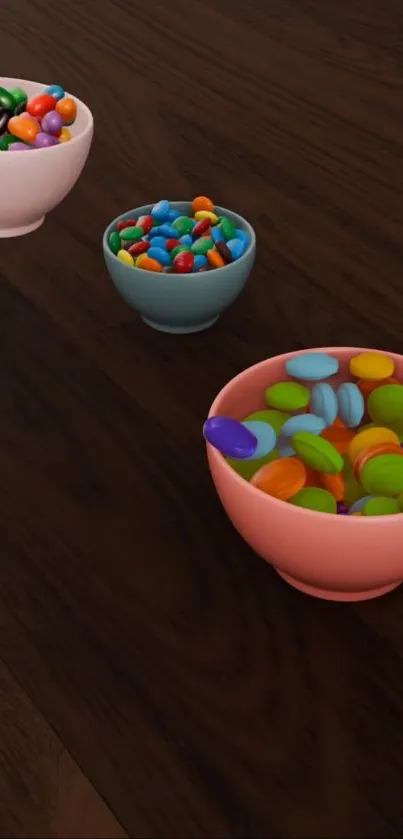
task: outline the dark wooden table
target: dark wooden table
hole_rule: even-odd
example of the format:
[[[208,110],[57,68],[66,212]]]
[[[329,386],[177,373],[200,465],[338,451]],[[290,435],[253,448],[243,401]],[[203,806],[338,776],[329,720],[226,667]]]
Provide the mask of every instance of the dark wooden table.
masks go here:
[[[0,6],[1,73],[63,84],[93,108],[97,133],[88,164],[75,190],[34,235],[0,242],[1,468],[0,538],[0,836],[215,837],[394,837],[403,835],[403,588],[386,598],[355,606],[318,602],[290,589],[241,540],[227,520],[210,481],[200,429],[214,395],[232,375],[266,356],[299,347],[347,343],[403,351],[402,117],[403,11],[400,0],[114,0],[67,0],[61,5],[39,0],[8,0]],[[100,247],[103,228],[118,212],[162,197],[185,198],[202,193],[243,213],[258,233],[258,261],[245,293],[210,332],[176,338],[151,331],[117,296],[106,273]]]

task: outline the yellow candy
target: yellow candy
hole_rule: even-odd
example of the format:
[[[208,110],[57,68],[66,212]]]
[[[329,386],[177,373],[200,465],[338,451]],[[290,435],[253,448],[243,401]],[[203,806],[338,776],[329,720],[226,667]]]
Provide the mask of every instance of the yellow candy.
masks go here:
[[[63,127],[61,130],[59,138],[59,142],[67,142],[71,140],[72,138],[71,132],[67,127]]]
[[[119,259],[124,263],[129,266],[133,267],[135,263],[133,258],[129,252],[123,249],[121,249],[117,254],[118,259]]]
[[[208,219],[213,225],[217,224],[218,220],[218,216],[214,213],[207,210],[200,210],[196,212],[194,217],[198,221],[205,220],[203,219]]]
[[[360,452],[364,449],[383,443],[394,443],[398,445],[400,444],[399,438],[395,432],[388,428],[379,426],[374,426],[358,432],[349,444],[348,454],[352,463],[354,462]]]
[[[350,373],[360,379],[378,381],[393,375],[395,368],[395,364],[392,358],[384,354],[373,352],[365,352],[353,357],[350,361],[349,367]]]

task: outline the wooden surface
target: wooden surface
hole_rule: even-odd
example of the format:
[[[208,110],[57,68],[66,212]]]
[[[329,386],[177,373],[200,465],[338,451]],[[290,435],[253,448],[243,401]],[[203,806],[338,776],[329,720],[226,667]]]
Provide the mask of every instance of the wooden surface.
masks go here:
[[[93,108],[97,133],[90,159],[76,188],[36,234],[0,243],[1,466],[0,539],[0,836],[261,837],[395,837],[403,835],[403,589],[378,601],[355,606],[317,602],[290,589],[242,542],[225,517],[209,479],[200,429],[214,395],[233,374],[268,355],[305,346],[354,343],[403,352],[402,143],[402,4],[396,0],[170,0],[67,0],[62,7],[42,0],[14,0],[0,5],[1,73],[63,84]],[[116,295],[104,267],[100,244],[104,226],[119,212],[162,197],[187,198],[202,192],[242,213],[254,224],[258,237],[258,263],[244,294],[209,333],[172,338],[147,329]]]

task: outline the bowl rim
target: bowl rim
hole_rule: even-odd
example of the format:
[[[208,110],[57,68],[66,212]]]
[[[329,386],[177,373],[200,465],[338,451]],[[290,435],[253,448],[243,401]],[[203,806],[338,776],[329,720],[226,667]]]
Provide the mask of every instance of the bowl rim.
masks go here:
[[[104,250],[118,265],[123,267],[130,271],[136,268],[136,276],[146,277],[155,282],[160,282],[164,277],[166,281],[167,274],[163,272],[154,272],[134,266],[127,265],[120,260],[109,248],[108,239],[110,234],[117,225],[118,222],[133,213],[144,211],[144,215],[159,201],[155,201],[150,203],[136,207],[121,213],[108,224],[104,231],[102,240]],[[256,235],[253,227],[247,219],[234,211],[218,205],[214,208],[222,214],[228,213],[240,220],[245,227],[250,239],[248,246],[243,254],[234,262],[229,263],[215,270],[223,272],[231,268],[234,264],[238,265],[245,261],[247,257],[256,248]],[[191,200],[181,200],[177,199],[168,201],[173,209],[178,205],[187,204],[192,204]],[[183,278],[192,278],[194,282],[198,272],[187,272],[173,275]]]
[[[89,134],[93,132],[94,122],[93,114],[88,106],[76,96],[65,90],[66,97],[73,98],[77,104],[78,109],[82,110],[86,115],[87,119],[87,123],[80,133],[74,136],[66,143],[62,143],[52,146],[40,148],[35,148],[36,153],[50,152],[54,152],[64,147],[70,147]],[[46,89],[50,84],[45,83],[32,80],[3,76],[0,75],[0,79],[4,82],[16,82],[22,87],[26,84],[34,84]],[[12,159],[18,159],[18,154],[8,156]]]
[[[330,515],[333,520],[349,520],[349,527],[355,527],[359,521],[366,520],[371,523],[372,527],[393,522],[399,514],[392,514],[381,516],[367,516],[337,515],[321,511],[312,510],[295,505],[264,493],[237,473],[227,462],[225,456],[205,440],[208,458],[218,463],[237,485],[244,488],[245,492],[249,493],[256,497],[266,496],[269,503],[273,503],[275,508],[286,504],[294,511],[290,514],[312,517],[312,524],[317,516],[329,518]],[[215,397],[209,409],[207,419],[216,415],[215,406],[226,395],[226,391],[231,387],[246,374],[255,369],[265,367],[268,362],[282,360],[286,361],[292,357],[315,352],[320,352],[329,354],[344,351],[349,353],[354,352],[377,352],[388,355],[394,359],[399,359],[403,361],[403,354],[390,352],[376,348],[336,346],[331,347],[314,347],[282,353],[268,358],[246,368],[228,381]]]

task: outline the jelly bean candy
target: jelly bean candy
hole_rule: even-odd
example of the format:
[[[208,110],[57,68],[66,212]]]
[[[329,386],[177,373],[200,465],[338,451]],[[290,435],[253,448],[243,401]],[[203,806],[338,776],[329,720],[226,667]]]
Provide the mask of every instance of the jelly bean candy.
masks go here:
[[[242,239],[234,238],[227,241],[227,247],[231,254],[232,259],[235,260],[242,256],[246,246]]]
[[[34,142],[35,147],[40,148],[44,148],[59,144],[58,139],[54,136],[50,134],[43,132],[39,132],[36,136]]]
[[[18,116],[10,119],[8,125],[9,132],[23,141],[27,143],[33,143],[40,130],[40,126],[36,120],[26,117]]]
[[[194,228],[194,222],[191,218],[182,215],[175,219],[173,223],[172,222],[172,226],[177,232],[178,236],[182,236],[192,232]]]
[[[138,218],[137,222],[137,226],[142,228],[143,231],[146,236],[149,233],[153,226],[153,217],[150,215],[143,215]]]
[[[208,230],[210,226],[210,222],[208,218],[204,219],[203,219],[196,223],[192,230],[192,234],[195,238],[197,235],[197,237],[201,236]]]
[[[225,264],[227,264],[231,262],[233,258],[232,254],[226,243],[223,241],[221,241],[216,243],[215,247],[217,252],[218,252]]]
[[[219,225],[221,230],[226,241],[230,241],[236,239],[236,229],[233,223],[227,218],[221,218]]]
[[[8,151],[12,152],[25,151],[33,150],[35,148],[31,145],[28,145],[22,142],[18,141],[10,145]]]
[[[162,266],[168,266],[171,264],[171,260],[170,256],[168,252],[165,248],[157,247],[153,245],[148,251],[148,256],[153,259],[158,261]]]
[[[8,150],[10,145],[14,143],[18,142],[17,138],[15,137],[11,134],[4,134],[4,135],[0,137],[0,151],[4,151]]]
[[[199,254],[194,257],[194,260],[193,271],[198,271],[203,268],[206,268],[208,264],[207,258],[202,254]]]
[[[20,87],[16,87],[9,90],[9,93],[13,100],[13,115],[16,116],[20,115],[26,108],[27,102],[27,96],[24,90]]]
[[[61,115],[64,125],[71,125],[76,118],[77,112],[77,107],[76,103],[72,98],[65,97],[56,102],[56,111]]]
[[[182,236],[181,236],[179,240],[181,244],[187,245],[190,249],[191,248],[193,241],[192,237],[190,234],[186,234]]]
[[[210,249],[207,253],[207,257],[208,261],[212,268],[219,268],[224,266],[225,264],[224,260],[221,256],[216,249]]]
[[[203,429],[204,438],[224,455],[243,459],[253,456],[257,448],[258,442],[254,434],[247,429],[243,424],[231,418],[217,416],[208,418],[204,424]]]
[[[137,241],[141,239],[143,235],[142,229],[136,226],[126,227],[120,231],[120,236],[123,241]]]
[[[12,111],[9,110],[4,108],[0,107],[0,135],[5,131],[6,131],[8,124],[12,116]]]
[[[11,112],[11,114],[14,112],[15,104],[14,100],[10,92],[4,88],[0,86],[0,107]]]
[[[116,232],[112,232],[109,236],[108,243],[111,250],[116,256],[121,248],[120,235]]]
[[[42,119],[48,111],[54,110],[55,106],[55,99],[48,94],[40,94],[28,102],[27,107],[27,112],[33,117]]]
[[[62,143],[70,141],[72,139],[72,135],[70,131],[67,127],[63,127],[60,132],[58,136],[59,142]]]
[[[147,252],[150,248],[150,242],[144,241],[139,241],[129,246],[128,251],[133,257],[136,257],[143,253]]]
[[[214,212],[214,205],[211,199],[205,196],[198,196],[193,200],[192,205],[192,211],[194,215],[199,211],[203,211]]]
[[[133,257],[126,250],[122,249],[118,252],[117,256],[121,262],[122,261],[125,264],[132,267],[136,264],[135,263]]]
[[[205,210],[200,210],[195,213],[195,217],[196,221],[201,222],[199,221],[207,220],[213,225],[217,224],[218,218],[216,214],[212,212]],[[225,237],[225,232],[224,235]]]
[[[195,241],[192,245],[190,250],[196,255],[200,255],[198,254],[206,255],[208,251],[212,249],[213,243],[211,239],[207,238],[200,238]]]
[[[46,113],[41,122],[42,131],[55,136],[59,135],[61,132],[63,127],[63,123],[61,115],[55,110],[52,110]]]
[[[136,262],[136,266],[144,270],[152,272],[160,272],[163,270],[163,266],[155,259],[150,258],[148,254],[144,253],[137,257]]]
[[[65,91],[63,87],[59,85],[55,84],[50,86],[43,92],[53,97],[56,101],[63,99],[65,95]]]

